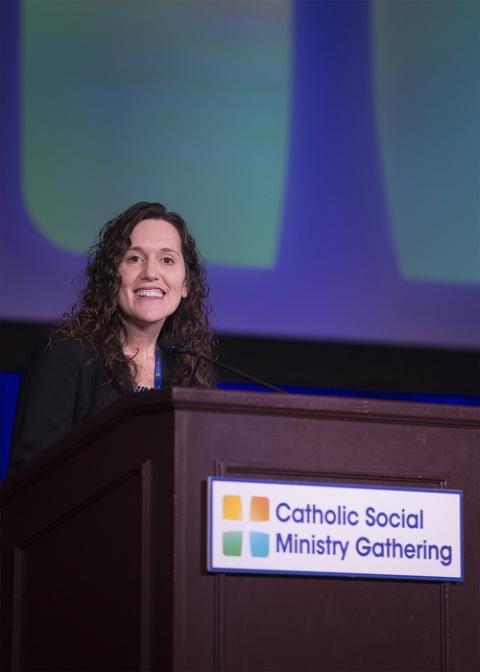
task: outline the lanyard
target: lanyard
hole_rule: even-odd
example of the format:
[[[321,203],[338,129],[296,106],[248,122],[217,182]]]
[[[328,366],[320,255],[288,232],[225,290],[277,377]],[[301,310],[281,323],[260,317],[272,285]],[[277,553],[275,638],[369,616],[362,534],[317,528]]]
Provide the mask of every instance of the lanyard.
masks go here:
[[[161,349],[157,346],[156,355],[155,365],[154,380],[154,388],[159,390],[162,386],[162,378],[163,380],[162,371],[162,362]]]
[[[162,360],[161,349],[157,348],[156,354],[154,376],[154,389],[160,389],[162,386],[163,377],[162,374]],[[146,391],[150,388],[138,385],[134,385],[133,390],[136,392],[141,392]]]

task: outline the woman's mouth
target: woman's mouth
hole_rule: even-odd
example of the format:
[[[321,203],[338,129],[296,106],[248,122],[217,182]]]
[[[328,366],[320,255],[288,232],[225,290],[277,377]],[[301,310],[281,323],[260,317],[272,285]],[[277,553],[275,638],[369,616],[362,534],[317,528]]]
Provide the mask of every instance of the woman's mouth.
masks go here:
[[[161,289],[157,288],[145,289],[147,288],[140,288],[136,290],[135,289],[134,294],[139,297],[156,298],[162,298],[167,293]]]

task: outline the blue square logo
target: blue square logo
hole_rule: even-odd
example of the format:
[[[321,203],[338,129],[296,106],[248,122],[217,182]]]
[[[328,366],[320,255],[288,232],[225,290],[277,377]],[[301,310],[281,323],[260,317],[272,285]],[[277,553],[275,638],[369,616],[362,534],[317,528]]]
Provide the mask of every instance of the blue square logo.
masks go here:
[[[255,532],[250,532],[250,541],[251,555],[254,557],[267,557],[269,554],[269,535],[265,533]]]

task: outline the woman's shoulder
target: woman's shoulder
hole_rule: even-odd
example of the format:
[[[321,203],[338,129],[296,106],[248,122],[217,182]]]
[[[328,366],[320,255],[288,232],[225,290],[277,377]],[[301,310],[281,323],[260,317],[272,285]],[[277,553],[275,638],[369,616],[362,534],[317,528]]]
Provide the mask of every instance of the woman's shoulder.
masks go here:
[[[54,362],[57,361],[73,361],[81,363],[85,363],[98,357],[98,353],[94,345],[81,339],[59,332],[51,336],[40,345],[35,352],[33,358],[36,361]]]
[[[81,340],[62,333],[56,333],[41,344],[34,353],[25,372],[23,384],[24,388],[39,394],[43,390],[47,390],[57,386],[62,389],[75,388],[83,382],[88,386],[90,380],[96,380],[103,372],[102,360],[93,345]]]

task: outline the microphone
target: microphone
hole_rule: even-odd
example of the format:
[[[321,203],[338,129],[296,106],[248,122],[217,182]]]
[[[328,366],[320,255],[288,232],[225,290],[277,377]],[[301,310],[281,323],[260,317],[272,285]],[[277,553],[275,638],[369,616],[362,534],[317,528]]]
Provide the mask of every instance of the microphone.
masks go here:
[[[162,338],[158,343],[159,347],[167,353],[179,355],[189,355],[195,357],[197,360],[190,378],[189,383],[190,385],[193,381],[199,361],[203,360],[220,369],[227,371],[247,380],[254,383],[276,392],[284,394],[288,394],[285,390],[264,381],[224,363],[217,361],[206,355],[198,351],[182,346],[167,338]]]
[[[166,338],[163,338],[158,341],[158,346],[163,350],[171,354],[179,354],[197,356],[201,356],[197,351],[186,348],[176,343],[170,339]],[[203,355],[202,358],[209,360],[207,356]]]

